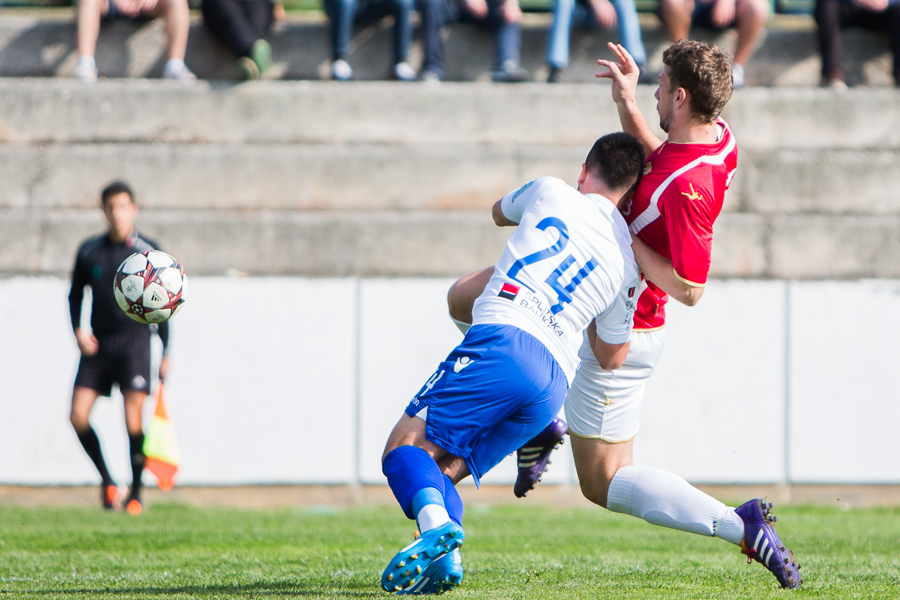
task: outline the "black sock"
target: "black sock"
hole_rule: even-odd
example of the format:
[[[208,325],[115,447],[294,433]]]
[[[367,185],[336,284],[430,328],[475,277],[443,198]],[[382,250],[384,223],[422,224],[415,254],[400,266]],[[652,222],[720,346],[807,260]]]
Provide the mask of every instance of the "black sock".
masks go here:
[[[102,479],[103,486],[115,485],[109,473],[102,454],[99,438],[93,428],[89,426],[87,430],[83,432],[76,432],[79,440],[87,454],[95,465]]]
[[[144,436],[143,432],[138,434],[129,434],[130,453],[131,457],[132,475],[133,476],[132,485],[129,497],[133,499],[140,500],[141,484],[141,476],[145,463],[145,456],[143,452]]]

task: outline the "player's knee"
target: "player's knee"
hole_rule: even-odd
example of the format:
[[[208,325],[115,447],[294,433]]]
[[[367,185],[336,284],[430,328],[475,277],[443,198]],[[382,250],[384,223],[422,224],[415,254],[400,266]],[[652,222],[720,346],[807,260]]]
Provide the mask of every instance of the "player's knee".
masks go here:
[[[70,422],[77,433],[81,433],[87,430],[89,426],[88,418],[85,416],[80,414],[73,411],[70,414]]]
[[[584,497],[593,503],[605,508],[607,504],[606,502],[608,489],[606,482],[595,479],[585,480],[580,482],[581,491]]]

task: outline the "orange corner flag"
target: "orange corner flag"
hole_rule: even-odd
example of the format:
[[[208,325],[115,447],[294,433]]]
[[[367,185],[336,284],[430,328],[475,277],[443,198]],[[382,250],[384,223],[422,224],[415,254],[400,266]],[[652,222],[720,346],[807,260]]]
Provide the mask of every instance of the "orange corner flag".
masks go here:
[[[157,477],[159,487],[164,491],[170,491],[174,484],[174,478],[180,462],[180,455],[176,437],[167,409],[163,384],[161,381],[158,387],[156,410],[145,438],[144,447],[144,453],[146,457],[145,467]]]

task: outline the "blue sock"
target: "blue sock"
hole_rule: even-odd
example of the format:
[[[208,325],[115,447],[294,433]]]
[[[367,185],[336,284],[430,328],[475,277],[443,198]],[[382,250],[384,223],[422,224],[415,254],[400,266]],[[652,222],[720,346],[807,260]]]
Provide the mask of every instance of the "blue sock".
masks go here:
[[[462,526],[464,508],[461,499],[455,486],[449,478],[445,474],[444,491],[444,505],[451,520],[458,525]]]
[[[414,446],[401,446],[390,452],[383,461],[383,472],[393,493],[403,511],[409,519],[415,520],[419,510],[426,504],[444,504],[445,478],[437,464],[424,450]],[[431,487],[438,493],[428,492],[418,493]]]

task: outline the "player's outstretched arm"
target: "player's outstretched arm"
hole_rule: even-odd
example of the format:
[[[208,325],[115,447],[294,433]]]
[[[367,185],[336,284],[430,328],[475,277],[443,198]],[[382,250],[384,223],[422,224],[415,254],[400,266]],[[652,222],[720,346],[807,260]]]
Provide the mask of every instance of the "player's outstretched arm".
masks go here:
[[[676,300],[688,306],[695,306],[699,301],[705,288],[690,285],[678,277],[674,270],[672,261],[657,253],[639,238],[632,235],[633,242],[632,247],[638,265],[646,278]]]
[[[596,321],[592,321],[587,328],[588,338],[594,355],[597,360],[600,367],[605,370],[610,371],[618,369],[623,365],[629,350],[630,342],[618,344],[610,344],[602,340],[597,333],[596,326]]]
[[[636,89],[640,73],[638,66],[628,51],[620,44],[608,43],[608,47],[616,54],[618,61],[598,60],[599,66],[608,68],[607,72],[597,74],[597,78],[606,78],[612,80],[612,97],[617,106],[623,130],[637,138],[642,144],[647,155],[661,145],[662,141],[655,135],[638,107],[636,100]]]

